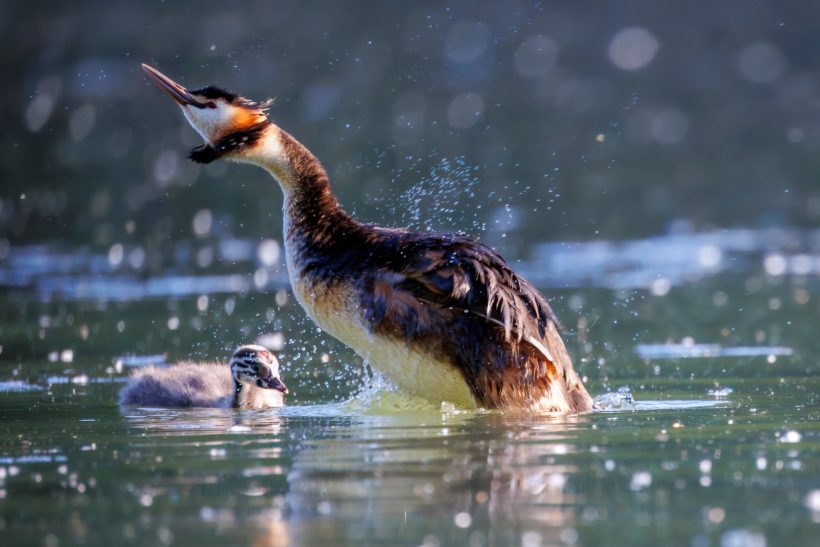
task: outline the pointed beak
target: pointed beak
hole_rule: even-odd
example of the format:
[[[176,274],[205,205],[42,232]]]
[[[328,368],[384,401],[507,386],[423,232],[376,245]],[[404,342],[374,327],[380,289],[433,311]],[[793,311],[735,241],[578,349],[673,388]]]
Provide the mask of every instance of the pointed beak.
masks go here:
[[[257,385],[266,389],[273,389],[281,392],[284,394],[288,394],[289,390],[288,389],[278,376],[274,376],[273,372],[270,367],[262,365],[264,366],[259,366],[258,378]]]
[[[178,84],[157,70],[151,67],[146,64],[142,64],[142,69],[181,106],[189,105],[198,108],[204,108],[204,104],[196,100],[185,87]]]
[[[275,377],[265,380],[265,387],[268,389],[273,389],[281,392],[284,394],[288,394],[289,392],[288,388],[285,385],[278,377]]]

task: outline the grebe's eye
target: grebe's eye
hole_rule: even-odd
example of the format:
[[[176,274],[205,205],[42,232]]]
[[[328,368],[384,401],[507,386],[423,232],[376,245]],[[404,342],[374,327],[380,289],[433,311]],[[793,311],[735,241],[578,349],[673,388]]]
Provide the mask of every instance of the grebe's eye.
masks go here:
[[[209,101],[206,103],[206,107],[208,108],[215,109],[217,106],[215,102],[213,101]]]

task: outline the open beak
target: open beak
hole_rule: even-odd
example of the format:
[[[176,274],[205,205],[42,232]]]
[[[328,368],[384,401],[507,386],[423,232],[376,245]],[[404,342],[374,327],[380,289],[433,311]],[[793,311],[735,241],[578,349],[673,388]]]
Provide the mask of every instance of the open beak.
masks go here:
[[[288,394],[289,392],[288,388],[285,385],[278,377],[274,377],[269,379],[264,380],[264,387],[268,389],[273,389],[281,392],[284,394]]]
[[[181,106],[188,105],[198,108],[204,108],[204,104],[196,100],[185,87],[178,84],[157,70],[143,63],[141,68],[163,89]]]

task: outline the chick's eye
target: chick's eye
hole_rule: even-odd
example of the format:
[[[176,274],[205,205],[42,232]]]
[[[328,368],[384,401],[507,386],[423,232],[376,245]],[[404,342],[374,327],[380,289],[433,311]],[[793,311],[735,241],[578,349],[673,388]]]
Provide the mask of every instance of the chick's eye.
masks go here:
[[[206,107],[209,108],[213,109],[217,107],[216,103],[213,101],[210,101],[206,102]]]

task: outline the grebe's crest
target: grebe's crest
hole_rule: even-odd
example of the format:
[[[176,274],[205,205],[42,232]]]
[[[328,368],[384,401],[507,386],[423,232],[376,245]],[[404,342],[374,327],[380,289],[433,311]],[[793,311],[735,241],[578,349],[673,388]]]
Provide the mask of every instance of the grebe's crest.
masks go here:
[[[261,388],[278,390],[287,395],[288,389],[279,377],[279,363],[277,359],[272,353],[262,346],[256,345],[246,345],[240,347],[233,353],[230,364],[232,374],[234,378],[238,382],[257,386]]]
[[[270,99],[260,102],[248,99],[226,89],[214,85],[210,85],[196,90],[190,91],[191,95],[212,101],[221,100],[227,103],[235,106],[253,109],[265,112],[272,106],[274,100]]]

